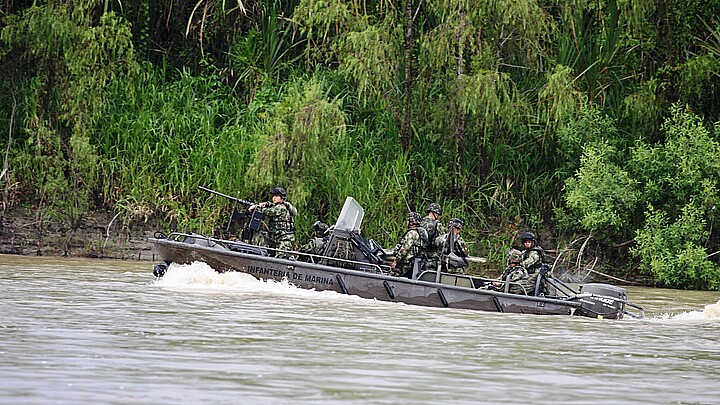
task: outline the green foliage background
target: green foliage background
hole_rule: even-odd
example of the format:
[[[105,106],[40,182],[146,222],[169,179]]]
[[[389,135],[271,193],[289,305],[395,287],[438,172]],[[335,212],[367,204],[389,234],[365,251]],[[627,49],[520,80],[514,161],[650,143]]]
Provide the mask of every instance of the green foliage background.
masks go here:
[[[609,272],[625,277],[650,276],[657,285],[720,290],[719,234],[716,228],[720,146],[720,1],[445,0],[392,2],[365,0],[176,1],[47,0],[3,3],[0,7],[0,112],[3,210],[22,203],[37,212],[39,234],[47,220],[59,220],[75,231],[88,213],[99,209],[116,211],[124,222],[157,220],[165,228],[210,233],[222,229],[229,204],[196,188],[201,185],[250,199],[264,199],[270,187],[282,185],[301,212],[297,228],[308,231],[317,218],[331,223],[349,194],[366,207],[365,233],[387,246],[394,244],[409,209],[421,211],[431,202],[442,203],[447,218],[465,218],[472,253],[499,262],[519,229],[538,232],[545,247],[560,247],[582,235],[592,235],[605,252]]]

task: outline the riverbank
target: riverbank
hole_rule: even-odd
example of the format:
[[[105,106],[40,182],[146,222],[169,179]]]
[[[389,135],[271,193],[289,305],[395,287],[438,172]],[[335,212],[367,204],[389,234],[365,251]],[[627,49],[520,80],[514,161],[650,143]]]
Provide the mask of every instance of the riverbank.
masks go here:
[[[77,230],[73,231],[67,222],[54,219],[45,219],[41,222],[37,217],[37,209],[15,206],[3,213],[0,219],[0,254],[105,258],[109,259],[155,261],[159,259],[147,240],[161,227],[154,221],[133,221],[125,224],[116,213],[99,211],[90,213],[83,218]]]
[[[46,219],[40,224],[36,217],[37,209],[15,206],[0,215],[0,254],[9,254],[31,256],[79,257],[126,260],[149,261],[153,262],[161,260],[148,240],[156,231],[164,229],[157,219],[149,218],[146,222],[144,218],[124,222],[119,214],[107,211],[96,211],[86,214],[76,232],[72,231],[67,222],[54,219]],[[620,278],[595,270],[585,269],[581,271],[567,270],[556,275],[569,282],[588,282],[595,281],[647,286],[653,286],[654,282],[647,275],[643,276],[637,273],[624,275]],[[486,277],[497,277],[498,270],[488,266],[484,258],[471,261],[470,274]]]

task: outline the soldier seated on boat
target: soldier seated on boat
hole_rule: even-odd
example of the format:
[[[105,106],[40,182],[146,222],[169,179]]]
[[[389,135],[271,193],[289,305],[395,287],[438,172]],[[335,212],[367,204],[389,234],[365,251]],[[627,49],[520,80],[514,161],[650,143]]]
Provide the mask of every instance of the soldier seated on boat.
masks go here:
[[[256,209],[260,209],[267,220],[269,247],[277,250],[274,255],[279,258],[295,258],[286,251],[292,251],[294,247],[295,235],[294,221],[297,214],[297,209],[290,203],[286,201],[286,190],[281,187],[276,187],[270,190],[272,200],[252,205],[248,208],[250,212]]]
[[[314,237],[305,244],[300,247],[299,251],[303,253],[308,253],[314,255],[321,255],[324,253],[328,240],[328,225],[320,221],[316,221],[313,225]]]
[[[440,256],[441,271],[456,274],[466,274],[465,270],[468,265],[467,259],[468,253],[467,245],[460,233],[464,225],[464,220],[457,218],[452,218],[449,223],[449,231],[443,235],[439,236],[436,240],[436,244],[441,247]]]
[[[528,281],[532,286],[532,292],[528,292],[533,295],[538,277],[542,276],[544,272],[540,270],[550,268],[546,263],[546,256],[544,250],[539,246],[538,241],[534,234],[530,232],[524,232],[520,237],[523,247],[521,265],[527,270],[529,277]],[[547,294],[547,286],[543,277],[540,281],[540,287],[538,293],[543,293]]]
[[[530,272],[533,272],[542,265],[545,259],[545,254],[543,249],[538,244],[538,242],[534,234],[530,232],[524,232],[520,238],[524,249],[522,252],[521,265]]]
[[[516,249],[508,249],[508,264],[499,281],[492,284],[491,289],[504,290],[506,281],[509,283],[508,291],[512,293],[534,295],[538,278],[544,276],[544,271],[541,270],[548,267],[544,262],[546,258],[544,252],[538,244],[536,237],[530,232],[524,232],[520,238],[524,248],[522,252]],[[547,287],[543,277],[540,281],[538,294],[540,293],[547,294]]]
[[[401,237],[398,243],[393,250],[393,255],[395,258],[390,265],[391,269],[390,275],[398,277],[407,277],[411,279],[416,261],[416,259],[424,259],[424,251],[427,244],[428,238],[426,230],[419,226],[422,220],[421,215],[416,212],[411,212],[408,216],[408,228]],[[417,264],[422,267],[422,262]]]
[[[507,253],[507,266],[497,282],[493,282],[488,289],[499,291],[505,291],[507,287],[507,292],[515,294],[531,295],[534,288],[534,282],[530,281],[528,272],[522,264],[522,252],[516,249],[510,248]]]

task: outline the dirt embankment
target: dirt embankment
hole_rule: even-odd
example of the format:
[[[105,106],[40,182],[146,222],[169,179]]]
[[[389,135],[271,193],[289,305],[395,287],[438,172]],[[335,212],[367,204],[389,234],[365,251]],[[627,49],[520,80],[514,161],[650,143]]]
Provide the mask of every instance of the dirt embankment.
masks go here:
[[[125,225],[114,212],[93,212],[84,217],[79,228],[74,233],[68,223],[58,220],[46,219],[40,222],[37,217],[37,209],[15,206],[0,215],[0,254],[85,257],[116,259],[129,260],[127,259],[153,261],[160,260],[146,239],[160,229],[155,222],[135,222]]]

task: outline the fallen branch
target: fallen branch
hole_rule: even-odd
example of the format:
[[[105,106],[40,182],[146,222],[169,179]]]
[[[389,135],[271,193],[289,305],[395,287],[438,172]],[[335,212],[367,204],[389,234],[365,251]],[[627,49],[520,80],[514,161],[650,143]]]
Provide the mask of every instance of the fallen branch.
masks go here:
[[[634,238],[627,241],[617,244],[613,245],[614,248],[618,248],[626,246],[631,244],[635,242],[635,238]]]
[[[117,218],[120,214],[120,212],[118,212],[113,218],[107,226],[106,229],[106,236],[101,252],[101,257],[104,256],[104,251],[108,240],[110,235],[109,231],[113,223]]]
[[[594,272],[594,270],[593,270],[596,264],[597,264],[598,258],[596,257],[593,262],[591,266],[590,265],[588,269],[588,266],[585,267],[588,271],[586,275],[581,279],[587,279],[587,278],[591,272]]]
[[[576,259],[576,268],[580,268],[581,263],[583,254],[586,247],[589,241],[592,237],[591,233],[586,239],[580,249],[578,253],[578,255]]]
[[[591,269],[588,271],[608,278],[609,278],[613,280],[623,282],[627,284],[637,284],[630,281],[615,277],[601,272]]]

